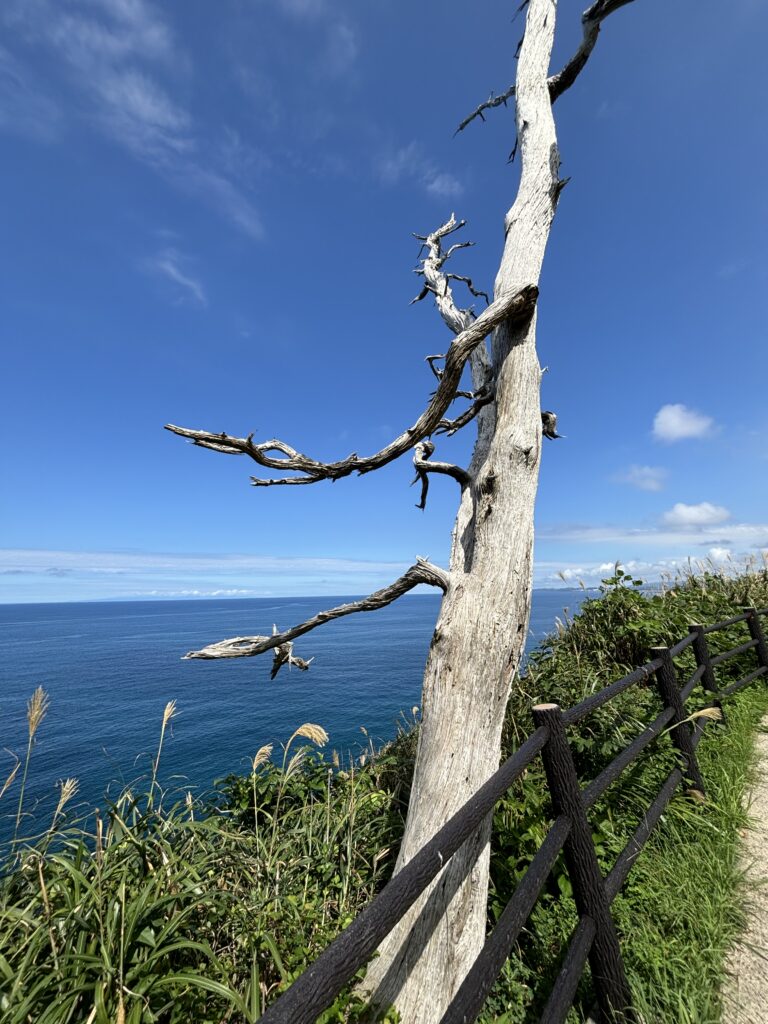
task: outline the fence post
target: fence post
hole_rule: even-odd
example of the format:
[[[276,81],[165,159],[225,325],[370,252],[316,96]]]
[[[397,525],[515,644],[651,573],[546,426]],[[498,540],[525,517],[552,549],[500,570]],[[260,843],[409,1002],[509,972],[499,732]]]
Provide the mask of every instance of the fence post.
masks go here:
[[[565,729],[562,710],[557,704],[545,703],[533,707],[533,717],[536,725],[549,727],[549,738],[541,753],[555,814],[566,814],[572,823],[565,845],[565,857],[579,916],[592,918],[596,929],[589,959],[599,1005],[606,1019],[614,1024],[633,1021],[630,990],[626,978],[618,938],[604,889],[604,883],[593,845],[591,828],[586,816],[581,791]]]
[[[671,708],[674,712],[670,727],[672,741],[682,756],[685,778],[688,784],[687,792],[703,796],[705,791],[692,742],[691,732],[684,720],[686,716],[677,683],[675,667],[668,647],[653,647],[650,652],[653,660],[661,659],[662,664],[656,671],[657,687],[665,708]]]
[[[751,638],[757,641],[756,649],[759,667],[768,667],[768,647],[757,610],[754,606],[744,606],[741,610],[748,614],[747,623]]]
[[[689,626],[689,631],[696,635],[693,644],[693,648],[697,666],[704,666],[704,671],[702,677],[702,683],[704,688],[709,691],[715,693],[717,692],[717,684],[715,679],[714,670],[711,664],[709,650],[703,624],[693,624]]]

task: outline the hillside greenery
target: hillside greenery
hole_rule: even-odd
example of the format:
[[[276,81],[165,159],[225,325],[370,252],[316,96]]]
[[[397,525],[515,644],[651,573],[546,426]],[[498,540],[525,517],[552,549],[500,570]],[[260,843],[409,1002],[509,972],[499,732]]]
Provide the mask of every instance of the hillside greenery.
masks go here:
[[[320,725],[305,722],[278,751],[268,746],[255,753],[249,774],[224,778],[207,798],[162,786],[162,747],[176,704],[164,709],[150,775],[127,789],[102,812],[83,813],[76,805],[76,780],[64,780],[47,822],[26,813],[24,788],[35,769],[35,739],[45,727],[47,695],[39,688],[28,703],[29,745],[0,791],[0,805],[14,837],[4,848],[0,887],[0,1021],[9,1024],[157,1024],[253,1022],[385,884],[393,869],[405,815],[418,727],[417,716],[392,744],[345,763],[324,751],[327,735]],[[738,835],[748,821],[742,802],[752,777],[754,733],[768,708],[768,687],[761,680],[726,703],[727,723],[712,723],[698,750],[708,798],[701,804],[676,795],[614,905],[631,986],[645,1023],[718,1024],[725,953],[741,926]],[[768,606],[768,570],[751,566],[746,572],[698,571],[651,593],[621,568],[534,652],[510,699],[504,743],[507,756],[531,729],[530,706],[542,699],[568,707],[647,660],[649,647],[681,639],[691,622],[710,623],[730,617],[743,605]],[[576,918],[567,872],[559,861],[480,1019],[515,1024],[537,1020]],[[497,806],[494,818],[489,926],[498,916],[545,835],[552,817],[540,767],[535,763]],[[609,870],[675,760],[668,735],[655,742],[589,812],[602,869]],[[651,683],[634,687],[570,731],[581,775],[588,781],[659,712],[658,697]],[[320,1020],[324,1023],[365,1019],[362,1001],[347,991]],[[754,667],[754,651],[724,664],[719,682],[740,678]],[[712,636],[714,650],[731,648],[747,638],[743,623]],[[569,1020],[581,1021],[592,1004],[588,972]],[[681,680],[694,668],[690,650],[678,659]],[[690,698],[691,713],[705,701],[699,688]]]

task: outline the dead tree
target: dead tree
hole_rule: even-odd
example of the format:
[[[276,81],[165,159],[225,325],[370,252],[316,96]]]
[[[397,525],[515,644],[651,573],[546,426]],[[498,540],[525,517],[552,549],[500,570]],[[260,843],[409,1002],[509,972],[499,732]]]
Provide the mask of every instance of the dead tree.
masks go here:
[[[480,294],[471,281],[448,270],[449,260],[468,243],[449,240],[465,223],[452,218],[423,237],[420,299],[431,295],[454,337],[445,354],[426,357],[438,383],[425,409],[411,425],[378,452],[329,463],[315,460],[279,438],[264,441],[173,426],[167,428],[206,449],[249,458],[270,475],[251,478],[255,486],[307,485],[373,471],[411,451],[421,491],[419,506],[425,506],[431,474],[453,477],[461,492],[447,572],[420,558],[400,579],[365,599],[337,607],[272,637],[236,637],[187,654],[188,658],[248,657],[275,650],[274,671],[293,660],[292,641],[332,618],[383,607],[422,582],[440,588],[444,595],[426,666],[422,697],[422,717],[408,818],[398,861],[400,869],[498,767],[503,718],[527,634],[532,580],[533,514],[542,444],[541,372],[535,346],[537,286],[548,237],[563,186],[552,105],[575,80],[595,46],[603,19],[632,0],[598,0],[582,15],[583,39],[573,58],[554,76],[549,72],[558,0],[529,0],[514,87],[480,105],[460,126],[460,130],[491,108],[514,99],[521,174],[518,193],[504,220],[504,247],[491,301],[479,315],[457,305],[452,287],[467,286],[474,296]],[[431,889],[389,936],[369,970],[365,984],[377,1006],[395,1003],[407,1024],[430,1024],[439,1020],[483,942],[486,920],[490,821],[454,856]],[[475,422],[478,436],[468,468],[433,459],[434,437],[455,432]],[[461,390],[462,375],[469,367],[471,388]],[[469,403],[461,413],[450,409],[459,398]],[[549,436],[556,434],[556,419],[544,424]]]

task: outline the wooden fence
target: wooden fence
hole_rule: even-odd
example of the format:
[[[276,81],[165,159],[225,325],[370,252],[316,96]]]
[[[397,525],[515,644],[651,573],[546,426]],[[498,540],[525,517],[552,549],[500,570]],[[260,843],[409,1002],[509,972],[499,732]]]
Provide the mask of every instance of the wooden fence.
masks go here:
[[[695,754],[708,720],[704,715],[688,721],[684,704],[699,684],[713,696],[709,707],[721,708],[721,700],[768,673],[768,649],[761,621],[768,609],[745,608],[740,614],[711,626],[691,625],[689,634],[672,647],[653,648],[651,661],[569,709],[544,703],[532,708],[536,730],[392,880],[324,952],[262,1016],[263,1024],[313,1024],[375,952],[379,944],[533,760],[541,755],[555,815],[553,823],[471,969],[442,1018],[441,1024],[469,1024],[476,1020],[562,849],[579,917],[541,1018],[541,1024],[561,1024],[571,1006],[588,958],[596,997],[602,1015],[609,1021],[635,1020],[618,938],[610,908],[643,847],[680,783],[695,796],[706,792]],[[667,777],[624,850],[604,878],[599,867],[587,814],[592,805],[653,740],[667,730],[679,753],[679,763]],[[579,782],[566,730],[632,687],[654,679],[664,709],[598,776],[584,785]],[[758,666],[745,677],[719,690],[715,671],[723,662],[754,649]],[[750,639],[727,651],[711,654],[707,636],[740,623],[746,624]],[[674,659],[691,647],[698,667],[680,688]]]

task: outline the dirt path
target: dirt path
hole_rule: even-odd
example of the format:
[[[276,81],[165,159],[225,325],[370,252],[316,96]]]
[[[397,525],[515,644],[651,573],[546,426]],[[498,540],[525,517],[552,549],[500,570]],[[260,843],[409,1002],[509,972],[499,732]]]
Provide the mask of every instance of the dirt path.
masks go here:
[[[768,1020],[768,733],[760,732],[757,737],[756,752],[759,758],[758,776],[752,792],[749,811],[753,826],[746,832],[742,846],[742,859],[747,871],[747,928],[728,957],[727,966],[730,979],[725,988],[722,1024],[767,1024]],[[768,728],[768,717],[762,722],[763,728]]]

